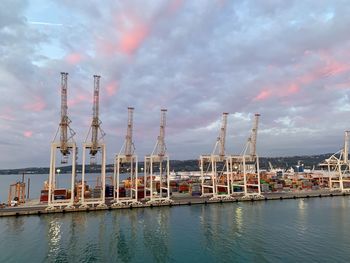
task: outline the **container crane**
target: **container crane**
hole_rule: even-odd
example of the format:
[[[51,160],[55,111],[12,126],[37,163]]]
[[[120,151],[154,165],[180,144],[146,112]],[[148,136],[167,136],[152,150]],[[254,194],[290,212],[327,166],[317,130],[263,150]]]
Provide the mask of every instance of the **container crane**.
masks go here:
[[[124,143],[119,153],[115,156],[114,169],[114,175],[113,179],[114,183],[114,195],[113,193],[114,202],[113,206],[120,206],[134,204],[138,204],[138,161],[133,140],[133,114],[134,108],[128,106],[128,114],[127,131]],[[125,189],[130,187],[130,194],[128,195],[126,194],[122,196],[120,195],[125,191],[121,191],[122,189],[120,182],[120,172],[127,173],[126,177],[131,179],[124,184]]]
[[[159,137],[158,135],[157,141],[151,154],[146,156],[144,162],[144,182],[145,192],[144,194],[145,198],[149,198],[149,203],[167,203],[171,202],[170,197],[170,177],[169,158],[166,147],[165,140],[166,113],[168,111],[165,109],[161,109],[160,128]],[[159,178],[155,172],[159,168]],[[159,179],[159,194],[158,191],[158,185],[157,187],[158,177]]]
[[[245,148],[242,157],[242,161],[244,180],[244,197],[249,198],[253,197],[258,199],[263,197],[261,194],[260,177],[259,158],[256,152],[257,134],[258,130],[258,126],[260,114],[255,114],[254,117],[253,126],[250,137],[249,137]],[[248,191],[251,188],[252,192]],[[249,148],[249,153],[247,152]]]
[[[247,142],[243,151],[240,155],[232,155],[228,157],[229,161],[230,178],[231,182],[232,192],[233,196],[235,193],[234,188],[239,188],[243,189],[243,198],[250,198],[260,199],[264,197],[261,194],[260,177],[259,158],[256,152],[257,136],[260,113],[254,115],[253,125],[250,136],[248,138]]]
[[[99,207],[105,206],[105,180],[106,176],[105,172],[106,162],[106,147],[103,142],[103,138],[105,134],[101,127],[102,123],[99,118],[99,100],[100,80],[100,76],[94,74],[93,105],[93,109],[92,120],[90,128],[88,134],[84,143],[83,144],[82,176],[81,189],[80,188],[81,195],[81,207],[88,207],[89,205],[93,206],[97,205]],[[96,164],[97,155],[98,157],[99,155],[101,163],[100,162],[101,167],[100,172],[97,178],[96,186],[90,190],[90,197],[85,197],[86,183],[86,153],[88,150],[90,157],[90,168]],[[87,140],[91,134],[90,141]]]
[[[68,73],[61,72],[61,116],[59,126],[55,136],[51,144],[50,172],[49,176],[48,199],[48,209],[55,209],[55,207],[60,207],[65,206],[69,208],[73,206],[74,202],[74,190],[76,175],[76,171],[77,149],[76,144],[73,138],[75,133],[70,126],[71,121],[68,116],[67,94],[68,86]],[[62,199],[56,200],[55,196],[55,192],[57,185],[57,176],[56,172],[59,173],[59,169],[56,170],[57,154],[61,154],[61,164],[67,164],[70,156],[71,172],[67,174],[71,174],[71,188],[70,186],[71,197],[68,199]],[[60,137],[58,141],[56,140],[57,138],[58,132],[60,132]]]
[[[319,165],[325,167],[328,169],[329,182],[328,182],[330,190],[335,191],[350,192],[350,168],[349,153],[349,149],[350,131],[345,131],[344,140],[344,146],[342,149],[335,153]]]
[[[228,113],[222,113],[222,119],[220,131],[216,143],[212,152],[210,155],[201,155],[200,158],[201,180],[202,190],[202,197],[210,196],[214,199],[223,198],[225,199],[230,198],[230,182],[228,166],[228,161],[226,157],[225,148],[226,139],[227,121]]]

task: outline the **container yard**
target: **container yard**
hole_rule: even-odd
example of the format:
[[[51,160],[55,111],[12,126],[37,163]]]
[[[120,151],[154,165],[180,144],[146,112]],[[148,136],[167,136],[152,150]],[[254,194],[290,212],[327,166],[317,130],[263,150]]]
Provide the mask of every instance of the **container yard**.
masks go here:
[[[78,147],[74,139],[75,133],[71,127],[71,121],[68,116],[67,96],[68,84],[68,73],[61,73],[61,117],[55,137],[51,144],[50,170],[48,181],[44,181],[39,200],[29,200],[29,180],[26,186],[23,178],[21,182],[15,182],[9,186],[8,203],[1,205],[0,216],[38,214],[75,211],[84,211],[144,207],[182,205],[265,200],[292,198],[304,198],[343,195],[348,195],[350,191],[350,164],[348,156],[350,132],[345,130],[344,147],[320,164],[321,170],[305,170],[301,162],[287,170],[271,167],[267,170],[261,170],[257,150],[257,139],[260,114],[255,114],[251,131],[241,154],[227,154],[226,149],[226,133],[229,113],[223,113],[219,135],[210,154],[199,155],[198,170],[190,172],[170,172],[169,156],[165,141],[165,134],[167,109],[161,109],[159,132],[154,148],[144,158],[142,174],[139,174],[139,163],[133,139],[133,116],[134,108],[129,107],[125,141],[119,153],[114,156],[114,173],[106,177],[106,146],[103,140],[105,134],[102,128],[102,122],[99,118],[99,106],[100,76],[94,75],[92,118],[88,134],[82,146],[82,170],[78,173],[76,168],[77,164]],[[59,185],[58,176],[68,177],[69,183],[64,186]],[[67,173],[59,175],[62,165],[71,168]],[[94,171],[94,176],[86,171],[88,167]]]

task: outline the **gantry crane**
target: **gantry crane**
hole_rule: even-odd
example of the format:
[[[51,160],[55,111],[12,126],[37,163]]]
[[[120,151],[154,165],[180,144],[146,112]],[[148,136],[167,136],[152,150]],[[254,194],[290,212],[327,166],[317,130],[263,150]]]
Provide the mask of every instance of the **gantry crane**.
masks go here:
[[[200,158],[201,180],[202,190],[202,197],[210,196],[214,199],[223,198],[230,198],[230,189],[229,170],[228,161],[226,157],[225,150],[226,135],[227,125],[227,121],[228,113],[223,113],[222,117],[222,121],[221,125],[220,132],[213,150],[210,155],[201,155]]]
[[[113,206],[127,205],[131,204],[138,203],[138,161],[133,141],[133,114],[134,108],[128,106],[128,113],[127,132],[124,143],[119,153],[115,156],[114,169],[114,175],[113,179],[114,183],[114,202]],[[130,194],[125,194],[125,196],[121,196],[120,173],[124,174],[126,179],[124,185],[125,189],[130,188]]]
[[[60,207],[65,206],[69,208],[73,206],[74,202],[74,189],[76,174],[76,161],[77,149],[76,144],[73,138],[75,133],[70,126],[71,121],[68,116],[67,112],[68,108],[67,103],[68,74],[69,73],[61,72],[61,118],[59,126],[55,136],[51,144],[50,174],[49,175],[48,200],[48,209],[53,209],[56,207]],[[58,168],[56,171],[57,153],[61,155],[61,164],[71,164],[71,172],[67,174],[71,174],[71,186],[70,190],[71,194],[70,198],[56,200],[55,195],[55,191],[57,187],[57,176],[56,172],[60,173]],[[57,139],[58,132],[60,132],[60,137],[59,141],[55,140]]]
[[[165,109],[161,109],[160,132],[158,138],[151,155],[145,156],[144,163],[144,176],[145,198],[149,198],[149,203],[153,203],[162,202],[164,203],[171,202],[170,197],[170,177],[169,158],[166,147],[165,140],[166,113],[168,111]],[[157,183],[159,179],[159,194]],[[159,170],[159,178],[157,175],[157,170]]]
[[[83,145],[82,175],[81,190],[81,207],[95,206],[96,205],[100,207],[105,205],[105,177],[106,155],[106,148],[103,142],[103,138],[105,135],[104,131],[101,128],[101,122],[99,118],[99,100],[100,80],[100,76],[94,75],[93,105],[92,122],[87,136],[85,142]],[[96,180],[97,180],[95,187],[90,189],[90,197],[85,197],[86,183],[86,152],[89,151],[90,159],[90,168],[93,166],[97,167],[97,157],[101,157],[101,161],[100,165],[101,167],[99,175]],[[91,134],[90,141],[87,140]]]
[[[350,192],[350,168],[349,153],[349,149],[350,131],[345,131],[344,142],[344,146],[342,149],[335,153],[319,165],[325,167],[326,167],[328,171],[329,181],[329,189],[335,191]]]
[[[243,198],[254,198],[258,199],[263,197],[261,194],[260,177],[259,158],[256,152],[256,148],[258,127],[259,120],[260,114],[254,114],[253,128],[243,151],[240,155],[232,155],[228,157],[229,163],[230,176],[232,191],[233,194],[235,194],[234,188],[239,188],[243,189],[244,194]]]

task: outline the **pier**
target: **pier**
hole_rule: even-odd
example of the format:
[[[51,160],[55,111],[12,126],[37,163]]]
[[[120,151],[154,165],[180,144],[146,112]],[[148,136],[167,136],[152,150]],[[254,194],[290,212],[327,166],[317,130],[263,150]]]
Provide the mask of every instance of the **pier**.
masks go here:
[[[264,195],[264,198],[253,198],[249,199],[239,196],[228,199],[220,199],[214,200],[208,197],[177,196],[171,198],[172,202],[166,203],[142,203],[128,205],[114,206],[109,202],[111,201],[107,199],[106,206],[98,207],[91,207],[83,208],[78,206],[74,206],[70,208],[58,208],[51,210],[47,210],[47,204],[39,204],[27,205],[16,207],[12,207],[0,208],[0,217],[19,216],[24,216],[35,215],[39,216],[47,214],[62,213],[60,214],[76,212],[108,211],[118,209],[150,208],[157,207],[168,207],[186,205],[205,205],[221,203],[251,202],[277,200],[291,199],[332,197],[343,196],[350,196],[350,193],[346,193],[323,190],[319,190],[317,191],[305,191],[285,193],[268,193]]]

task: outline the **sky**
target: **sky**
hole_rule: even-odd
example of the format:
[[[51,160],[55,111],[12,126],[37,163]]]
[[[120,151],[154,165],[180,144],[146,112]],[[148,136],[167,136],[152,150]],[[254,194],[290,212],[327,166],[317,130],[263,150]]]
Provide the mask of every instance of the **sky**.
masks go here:
[[[125,137],[127,121],[127,107],[134,106],[134,142],[139,160],[151,153],[159,132],[160,108],[167,108],[166,144],[170,159],[198,159],[201,154],[211,153],[219,133],[222,112],[229,112],[226,150],[228,154],[236,154],[242,151],[249,135],[255,113],[260,113],[257,151],[260,156],[285,156],[317,154],[335,152],[344,144],[344,131],[350,129],[350,6],[347,0],[324,1],[320,0],[291,1],[279,0],[249,1],[236,0],[158,0],[98,1],[2,0],[0,12],[0,169],[41,166],[48,167],[50,158],[50,144],[54,138],[60,119],[60,72],[68,72],[68,115],[72,122],[71,127],[76,133],[74,138],[80,149],[87,136],[92,117],[93,74],[101,75],[100,88],[100,117],[102,129],[106,132],[107,162],[111,164],[115,153],[119,152]]]

